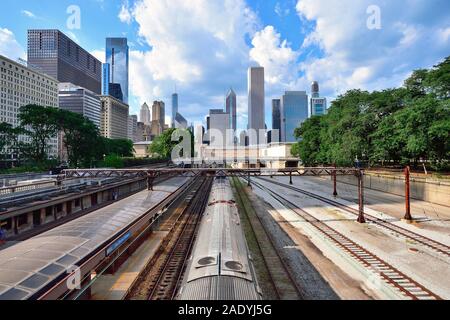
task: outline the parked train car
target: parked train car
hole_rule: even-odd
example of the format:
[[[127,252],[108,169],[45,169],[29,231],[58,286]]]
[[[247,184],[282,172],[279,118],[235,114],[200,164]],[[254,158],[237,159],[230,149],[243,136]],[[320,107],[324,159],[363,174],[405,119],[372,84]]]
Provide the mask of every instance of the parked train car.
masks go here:
[[[252,261],[247,246],[245,237],[242,229],[238,212],[233,196],[229,180],[225,177],[220,177],[215,179],[193,251],[190,257],[183,283],[177,298],[183,300],[259,300],[262,296],[261,291],[258,285]]]

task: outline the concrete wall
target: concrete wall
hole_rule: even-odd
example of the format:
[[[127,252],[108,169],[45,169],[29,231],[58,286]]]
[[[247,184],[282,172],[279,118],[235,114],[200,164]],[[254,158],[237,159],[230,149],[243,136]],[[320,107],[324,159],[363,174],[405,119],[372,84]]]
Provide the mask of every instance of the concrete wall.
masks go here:
[[[428,178],[410,178],[410,186],[411,198],[414,199],[421,200],[443,205],[450,206],[450,181],[445,181]],[[401,196],[405,196],[405,181],[404,176],[391,176],[380,174],[366,173],[364,183],[366,188],[394,194]],[[353,176],[338,176],[336,181],[348,183],[352,185],[357,185],[357,178]]]

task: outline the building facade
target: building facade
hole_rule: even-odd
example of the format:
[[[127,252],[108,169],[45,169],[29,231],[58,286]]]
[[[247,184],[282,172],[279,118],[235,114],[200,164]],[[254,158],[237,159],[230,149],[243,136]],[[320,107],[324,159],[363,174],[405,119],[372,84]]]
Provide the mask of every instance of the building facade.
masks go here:
[[[136,138],[137,142],[144,141],[151,141],[151,126],[149,125],[147,125],[141,122],[138,122],[137,125],[137,129]]]
[[[104,63],[103,65],[102,63],[102,88],[101,95],[109,95],[110,74],[110,66],[108,63]]]
[[[120,84],[123,96],[123,102],[128,103],[129,85],[129,48],[127,42],[127,38],[106,38],[106,63],[110,65],[110,83]]]
[[[30,104],[34,104],[53,107],[58,107],[58,81],[54,78],[39,72],[22,64],[0,55],[0,122],[5,122],[15,127],[19,126],[19,111],[20,107]],[[57,138],[56,136],[48,142],[48,154],[53,157],[57,155]],[[12,150],[2,150],[9,160],[16,160],[18,155]],[[24,135],[19,137],[19,142],[30,142],[30,138]]]
[[[152,118],[151,125],[152,135],[155,136],[159,136],[165,129],[165,106],[164,102],[160,101],[154,101],[153,105],[152,106]]]
[[[225,112],[221,109],[211,109],[209,115],[210,119],[210,123],[209,138],[210,146],[220,147],[224,147],[233,143],[233,139],[232,136],[228,136],[231,134],[230,121],[229,122],[230,116],[227,112]]]
[[[80,114],[86,117],[90,120],[100,129],[101,115],[101,104],[99,96],[92,92],[84,88],[74,85],[70,83],[59,83],[59,107],[62,109]]]
[[[128,139],[128,124],[129,106],[121,101],[111,96],[100,96],[102,116],[101,117],[101,128],[100,132],[104,137],[112,139]]]
[[[28,61],[29,65],[35,66],[42,72],[54,78],[60,82],[69,82],[89,90],[97,94],[101,94],[101,87],[102,67],[101,62],[92,55],[82,48],[59,30],[42,30],[28,30]]]
[[[295,129],[299,127],[308,117],[308,94],[304,91],[286,91],[281,100],[280,108],[282,120],[281,123],[281,141],[289,143],[290,142],[296,142],[294,135]]]
[[[271,141],[268,143],[273,142],[280,142],[281,134],[281,100],[279,99],[273,99],[272,102],[272,124]]]
[[[145,103],[141,106],[140,115],[140,122],[145,123],[143,124],[150,125],[151,123],[151,117],[150,110],[147,104]]]
[[[175,118],[175,128],[180,129],[187,129],[188,127],[188,122],[181,114],[177,112]]]
[[[264,71],[264,67],[251,67],[248,71],[248,117],[249,141],[250,145],[265,143],[264,139],[265,133],[265,94]]]
[[[137,115],[130,115],[128,118],[128,139],[134,142],[136,142],[138,141],[137,136],[137,127],[138,119]]]
[[[227,95],[226,100],[226,111],[230,116],[230,128],[234,130],[235,133],[237,129],[237,100],[236,93],[231,88]]]
[[[176,120],[176,116],[178,112],[179,108],[178,102],[178,98],[179,98],[177,93],[174,93],[172,96],[172,115],[171,113],[172,120],[171,120],[172,122],[171,126],[172,128],[176,128],[176,124],[175,122]]]
[[[311,94],[312,96],[310,100],[310,114],[311,116],[318,115],[323,115],[327,113],[327,99],[322,97],[320,97],[319,85],[317,81],[314,81],[311,86]]]

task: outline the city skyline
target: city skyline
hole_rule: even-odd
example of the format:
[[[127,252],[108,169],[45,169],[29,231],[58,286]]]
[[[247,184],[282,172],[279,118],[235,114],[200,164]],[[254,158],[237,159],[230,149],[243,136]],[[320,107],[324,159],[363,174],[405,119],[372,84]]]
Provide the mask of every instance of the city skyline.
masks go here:
[[[321,94],[330,104],[333,98],[351,88],[382,89],[400,85],[413,69],[429,67],[438,62],[449,50],[448,18],[445,14],[449,5],[447,1],[419,2],[423,4],[405,8],[398,4],[379,1],[361,1],[356,5],[350,6],[340,1],[294,1],[290,2],[233,0],[233,10],[218,3],[199,5],[201,12],[176,23],[165,17],[176,9],[182,14],[188,9],[173,1],[162,7],[144,0],[128,1],[104,1],[82,0],[76,2],[61,1],[44,10],[47,6],[28,1],[4,1],[5,10],[1,12],[0,36],[3,40],[0,46],[0,52],[9,58],[26,57],[26,33],[29,28],[59,29],[103,62],[105,54],[105,37],[128,37],[130,49],[130,114],[139,114],[141,103],[157,100],[170,101],[174,83],[178,85],[178,92],[183,97],[182,114],[192,122],[202,121],[210,108],[222,107],[224,91],[231,86],[237,94],[237,120],[239,129],[246,129],[247,117],[246,71],[248,67],[262,65],[267,71],[266,83],[265,112],[266,123],[270,128],[271,100],[277,98],[286,90],[308,90],[312,80],[321,82]],[[381,29],[370,30],[365,26],[368,18],[367,7],[372,4],[381,8]],[[67,8],[73,4],[79,6],[81,13],[81,29],[69,29],[66,24],[68,19]],[[101,25],[95,24],[99,12],[106,17]],[[318,19],[330,19],[329,23],[321,27],[316,24]],[[333,19],[330,8],[339,13],[340,21]],[[217,29],[209,30],[205,27],[213,20]],[[222,35],[216,30],[229,30],[226,25],[237,31],[225,31]],[[172,53],[175,47],[184,48],[178,54]],[[220,16],[230,16],[223,23]],[[181,37],[183,29],[188,37]],[[187,38],[197,40],[189,44]],[[199,48],[205,48],[205,52],[200,54]],[[399,12],[394,17],[388,12]],[[227,75],[217,79],[216,74]],[[165,123],[170,123],[168,114]]]

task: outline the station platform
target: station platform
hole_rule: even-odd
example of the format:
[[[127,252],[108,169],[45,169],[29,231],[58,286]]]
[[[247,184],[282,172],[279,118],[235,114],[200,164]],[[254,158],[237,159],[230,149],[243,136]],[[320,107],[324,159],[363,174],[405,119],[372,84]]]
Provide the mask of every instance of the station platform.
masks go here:
[[[154,255],[160,246],[163,240],[169,232],[157,231],[152,233],[148,239],[142,244],[113,275],[102,275],[94,283],[91,288],[91,300],[123,300],[130,289],[137,279],[140,273],[145,267],[148,262]]]

